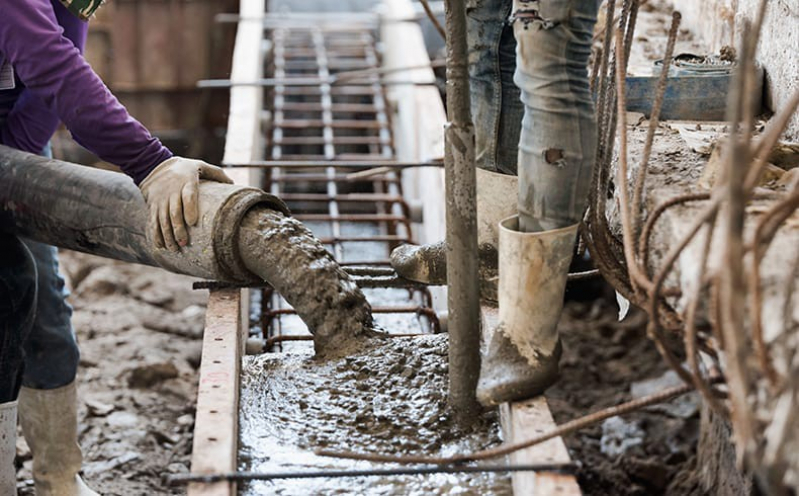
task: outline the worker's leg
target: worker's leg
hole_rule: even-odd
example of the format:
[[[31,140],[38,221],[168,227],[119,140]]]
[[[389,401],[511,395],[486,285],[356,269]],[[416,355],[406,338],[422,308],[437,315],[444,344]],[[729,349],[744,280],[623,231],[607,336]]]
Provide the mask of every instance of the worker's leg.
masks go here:
[[[51,246],[25,239],[26,245],[34,257],[38,271],[38,281],[39,293],[36,318],[29,337],[25,344],[25,372],[22,385],[30,389],[55,389],[72,383],[76,375],[79,359],[79,352],[71,322],[72,309],[65,299],[69,295],[63,278],[60,274],[56,248]]]
[[[26,357],[22,389],[19,396],[20,423],[33,455],[33,472],[37,493],[42,496],[59,495],[67,496],[96,494],[85,486],[78,474],[82,463],[82,455],[77,440],[77,400],[75,380],[79,359],[79,353],[71,322],[72,309],[65,299],[68,295],[63,277],[59,273],[56,247],[26,240],[26,244],[32,253],[37,265],[39,294],[37,306],[37,313],[31,333],[25,345]]]
[[[523,108],[518,87],[512,81],[516,65],[516,43],[511,26],[506,23],[511,11],[512,0],[467,0],[467,36],[471,111],[475,129],[475,151],[477,168],[516,176],[517,155]]]
[[[16,473],[14,467],[14,459],[16,452],[17,408],[17,398],[22,381],[24,362],[23,343],[34,321],[36,296],[36,267],[30,252],[17,237],[0,232],[0,494],[16,494]]]
[[[516,212],[516,167],[518,143],[523,111],[517,86],[513,82],[516,44],[511,27],[506,23],[512,4],[512,0],[469,0],[467,4],[467,29],[471,106],[476,141],[478,242],[480,250],[481,295],[487,299],[496,301],[496,266],[497,226],[500,220]],[[442,242],[423,246],[404,245],[392,253],[392,265],[402,277],[430,284],[446,284],[446,246]]]
[[[487,355],[483,360],[477,394],[483,404],[493,404],[525,398],[541,393],[557,379],[560,344],[557,332],[566,280],[578,224],[585,208],[596,144],[596,128],[587,74],[587,67],[599,0],[515,0],[512,17],[517,44],[517,69],[514,80],[520,87],[525,110],[519,148],[519,217],[503,222],[500,245],[499,325],[492,336]]]
[[[514,13],[514,28],[518,42],[516,82],[521,89],[525,110],[519,148],[519,174],[520,178],[519,201],[520,227],[522,231],[531,232],[560,228],[580,222],[586,205],[596,145],[596,124],[587,71],[599,0],[543,0],[539,2],[516,0],[518,8]],[[538,10],[524,7],[539,5]]]

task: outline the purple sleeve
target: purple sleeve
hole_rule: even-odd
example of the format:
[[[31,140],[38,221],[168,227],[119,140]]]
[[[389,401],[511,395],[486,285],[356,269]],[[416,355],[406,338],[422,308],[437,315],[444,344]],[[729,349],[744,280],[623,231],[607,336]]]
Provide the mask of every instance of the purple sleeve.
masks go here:
[[[31,153],[40,153],[55,132],[60,121],[59,117],[46,106],[30,89],[24,88],[14,105],[14,123],[13,128],[8,128],[7,134],[10,139],[6,140],[0,134],[0,143],[7,144],[17,149]],[[63,36],[70,40],[77,49],[83,55],[88,29],[88,23],[82,21],[72,14],[57,0],[51,0],[57,22],[63,29]]]
[[[77,142],[103,159],[117,165],[138,184],[156,166],[173,155],[137,121],[133,119],[92,70],[80,53],[87,33],[85,23],[75,18],[55,2],[51,5],[50,0],[0,0],[4,18],[0,24],[0,51],[12,64],[17,74],[26,86],[26,90],[9,115],[5,126],[0,131],[0,140],[3,144],[27,151],[38,152],[49,139],[59,119],[64,122]]]

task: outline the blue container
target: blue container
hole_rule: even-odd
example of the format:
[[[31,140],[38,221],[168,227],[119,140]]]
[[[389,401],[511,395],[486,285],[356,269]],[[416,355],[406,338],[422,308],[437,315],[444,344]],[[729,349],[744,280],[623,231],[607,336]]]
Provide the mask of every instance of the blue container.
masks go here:
[[[669,77],[660,118],[666,120],[722,121],[726,119],[727,97],[730,91],[736,64],[710,59],[711,63],[697,63],[701,58],[691,54],[681,54],[676,57],[669,71]],[[629,76],[626,80],[627,110],[642,113],[646,116],[650,116],[663,61],[656,61],[651,76]],[[757,67],[755,86],[753,90],[756,94],[753,100],[755,116],[762,111],[763,73],[762,67]]]

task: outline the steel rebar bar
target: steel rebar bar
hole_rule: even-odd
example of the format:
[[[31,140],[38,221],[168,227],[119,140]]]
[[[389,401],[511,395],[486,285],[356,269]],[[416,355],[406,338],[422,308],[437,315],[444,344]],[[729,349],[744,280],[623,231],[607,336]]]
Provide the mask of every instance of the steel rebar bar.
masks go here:
[[[253,472],[237,472],[217,474],[174,474],[166,477],[167,483],[170,487],[183,486],[190,483],[213,483],[227,481],[234,481],[238,482],[259,480],[268,481],[279,479],[335,478],[358,477],[378,477],[412,475],[425,475],[443,473],[449,474],[460,473],[481,473],[530,472],[573,473],[578,466],[573,463],[561,464],[504,465],[484,466],[442,466],[380,469],[346,470],[331,470],[265,473]]]

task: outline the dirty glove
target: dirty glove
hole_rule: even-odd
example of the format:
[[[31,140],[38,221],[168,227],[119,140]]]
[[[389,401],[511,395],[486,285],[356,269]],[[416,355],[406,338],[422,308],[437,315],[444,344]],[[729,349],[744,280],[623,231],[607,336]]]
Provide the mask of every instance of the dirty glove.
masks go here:
[[[156,248],[167,248],[171,251],[179,251],[179,247],[189,245],[187,226],[197,224],[199,217],[198,199],[200,179],[225,183],[233,182],[220,168],[201,161],[179,157],[173,157],[158,165],[140,184],[140,188],[149,208],[148,233]]]

